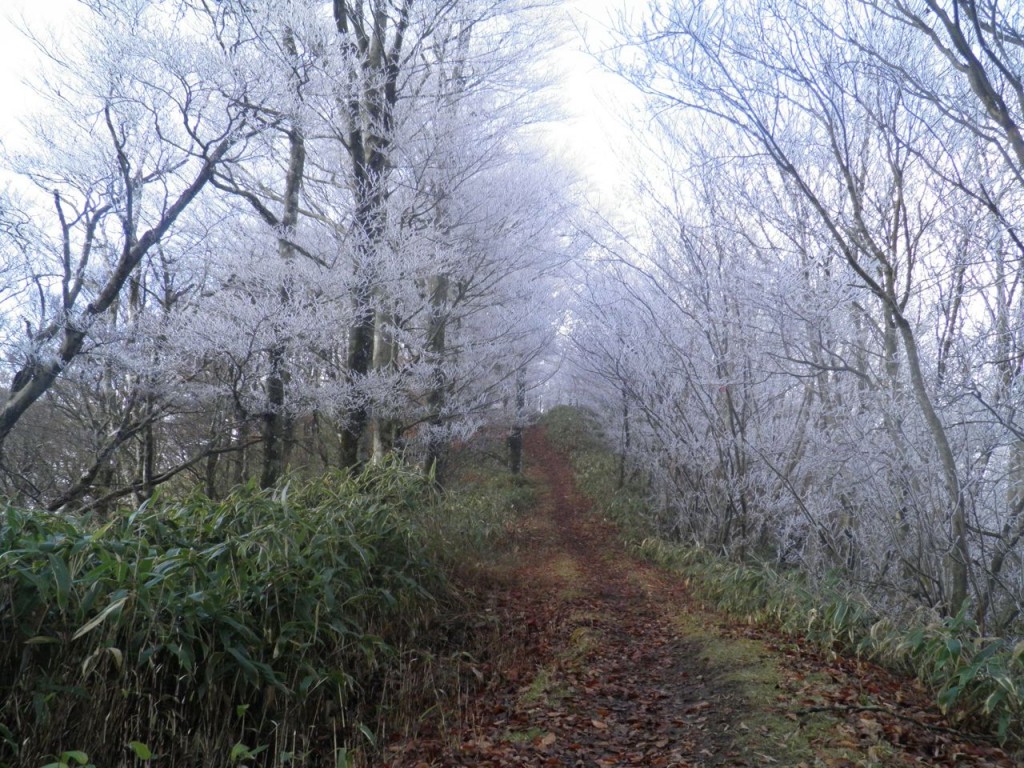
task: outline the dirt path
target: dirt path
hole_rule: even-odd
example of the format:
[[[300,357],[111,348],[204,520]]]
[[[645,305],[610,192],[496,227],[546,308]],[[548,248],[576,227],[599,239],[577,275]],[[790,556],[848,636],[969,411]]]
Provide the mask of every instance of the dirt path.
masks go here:
[[[589,513],[587,503],[577,494],[566,459],[556,454],[537,428],[527,433],[528,473],[546,489],[541,504],[524,518],[516,550],[497,571],[491,609],[508,632],[509,646],[520,649],[497,668],[481,668],[487,687],[464,706],[460,719],[389,750],[389,766],[432,766],[819,766],[946,765],[1009,766],[1018,764],[988,745],[964,745],[931,723],[911,728],[911,716],[882,717],[864,695],[865,681],[883,691],[889,684],[880,671],[849,664],[847,670],[746,628],[731,627],[697,610],[681,581],[631,557],[617,541],[614,530]],[[917,713],[928,705],[919,692],[900,691],[898,707]],[[849,706],[849,696],[872,706]]]

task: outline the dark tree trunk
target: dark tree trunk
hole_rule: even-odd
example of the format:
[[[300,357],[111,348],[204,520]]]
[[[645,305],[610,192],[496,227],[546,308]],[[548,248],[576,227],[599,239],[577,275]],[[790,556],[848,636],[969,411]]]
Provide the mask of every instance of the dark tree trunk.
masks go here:
[[[449,277],[442,275],[430,277],[428,284],[430,307],[427,341],[427,350],[432,359],[433,365],[430,389],[428,395],[429,421],[430,433],[425,464],[427,471],[431,473],[437,486],[443,486],[445,465],[448,447],[447,440],[442,437],[441,430],[444,424],[444,410],[446,405],[448,381],[443,368],[446,346],[446,338],[448,311]]]
[[[508,438],[509,456],[509,467],[511,472],[517,475],[521,473],[523,464],[523,426],[525,418],[526,384],[526,378],[525,367],[521,367],[515,374],[515,418],[513,427]]]
[[[359,238],[355,268],[354,317],[349,333],[347,368],[352,385],[358,388],[369,371],[374,357],[375,315],[372,304],[379,277],[377,273],[378,250],[386,230],[387,174],[394,110],[398,96],[398,80],[405,36],[410,20],[412,0],[391,3],[375,0],[367,6],[347,0],[333,0],[333,14],[337,32],[353,63],[350,78],[353,88],[346,102],[340,105],[347,114],[347,136],[344,144],[351,162],[355,203],[354,220]],[[341,462],[344,467],[357,468],[366,462],[365,438],[371,419],[370,404],[363,395],[358,395],[346,421],[341,440]],[[389,9],[394,11],[391,39],[387,35]]]
[[[274,486],[286,471],[290,426],[285,410],[286,378],[283,369],[283,351],[279,346],[271,351],[271,374],[268,378],[266,386],[267,406],[262,416],[263,458],[260,484],[262,488],[266,489]]]
[[[623,422],[623,439],[621,449],[619,468],[619,474],[617,486],[620,490],[625,487],[626,479],[626,471],[628,456],[631,446],[631,431],[628,394],[627,390],[623,387],[622,394]]]

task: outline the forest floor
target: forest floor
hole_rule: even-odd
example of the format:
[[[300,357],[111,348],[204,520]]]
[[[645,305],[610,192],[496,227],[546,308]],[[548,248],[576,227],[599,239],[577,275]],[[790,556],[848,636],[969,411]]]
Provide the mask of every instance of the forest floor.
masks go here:
[[[847,768],[875,766],[1013,766],[1022,764],[983,739],[973,738],[945,722],[921,689],[870,664],[841,658],[827,658],[789,639],[703,611],[683,580],[634,558],[620,542],[614,528],[591,512],[576,490],[568,460],[554,451],[538,427],[527,433],[528,474],[543,489],[539,504],[522,514],[508,555],[478,574],[478,591],[490,621],[497,623],[506,643],[492,663],[472,667],[482,684],[453,711],[435,710],[423,719],[416,734],[386,748],[385,763],[398,768],[441,766],[812,766]]]

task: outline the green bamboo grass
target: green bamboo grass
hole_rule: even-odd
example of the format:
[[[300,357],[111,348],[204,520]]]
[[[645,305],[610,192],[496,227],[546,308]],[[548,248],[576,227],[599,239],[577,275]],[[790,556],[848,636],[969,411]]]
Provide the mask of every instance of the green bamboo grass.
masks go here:
[[[89,523],[35,511],[5,509],[0,526],[0,764],[36,766],[84,754],[97,766],[139,765],[157,758],[162,764],[195,765],[199,754],[206,765],[253,764],[299,764],[316,754],[316,764],[330,764],[329,754],[345,756],[375,737],[388,672],[431,620],[447,591],[443,567],[428,552],[422,532],[411,522],[440,504],[424,480],[393,465],[353,478],[338,474],[298,487],[286,485],[269,494],[249,485],[216,502],[197,494],[183,501],[154,499],[138,509]]]

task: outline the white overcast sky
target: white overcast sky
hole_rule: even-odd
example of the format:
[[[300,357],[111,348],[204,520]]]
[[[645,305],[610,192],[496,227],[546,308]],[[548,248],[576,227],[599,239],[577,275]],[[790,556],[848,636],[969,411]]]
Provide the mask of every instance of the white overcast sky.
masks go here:
[[[44,34],[49,29],[59,30],[80,11],[78,0],[0,0],[0,96],[3,100],[2,125],[6,128],[8,119],[25,113],[30,110],[32,93],[22,82],[38,65],[40,53],[18,28],[24,23]]]
[[[626,84],[601,68],[587,51],[599,51],[611,44],[606,27],[624,12],[635,14],[646,5],[646,0],[566,0],[566,11],[571,14],[574,23],[588,38],[574,37],[556,58],[554,65],[565,78],[563,95],[565,111],[569,117],[564,123],[550,126],[550,139],[558,152],[574,161],[588,181],[592,198],[610,205],[622,193],[623,163],[627,161],[629,143],[626,125],[628,110],[639,101]],[[40,54],[18,28],[24,23],[41,32],[51,28],[58,33],[79,10],[77,0],[0,0],[0,106],[0,135],[8,145],[16,145],[21,137],[19,118],[33,112],[34,94],[24,81],[38,66]]]
[[[565,61],[565,107],[570,116],[564,125],[552,127],[552,140],[565,148],[565,152],[576,161],[591,184],[594,201],[609,203],[626,194],[620,187],[628,182],[624,166],[630,164],[632,149],[630,135],[641,100],[634,89],[621,78],[607,71],[594,57],[605,53],[614,44],[614,37],[609,30],[623,17],[637,19],[647,4],[646,0],[574,0],[567,4],[581,35],[571,40],[559,57]]]

